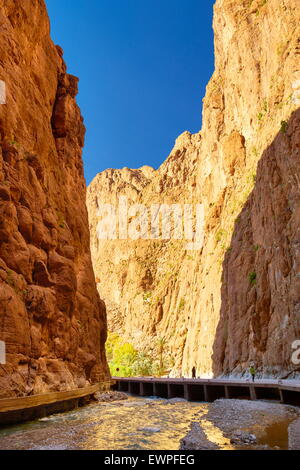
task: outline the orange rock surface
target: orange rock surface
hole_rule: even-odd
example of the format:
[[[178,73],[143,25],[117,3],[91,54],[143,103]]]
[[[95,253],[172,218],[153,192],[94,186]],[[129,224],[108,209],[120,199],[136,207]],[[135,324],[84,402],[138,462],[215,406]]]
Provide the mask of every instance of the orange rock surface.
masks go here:
[[[98,175],[88,189],[88,208],[90,217],[92,257],[96,275],[99,280],[98,289],[107,305],[109,329],[117,332],[142,351],[155,353],[155,345],[160,338],[165,338],[165,356],[168,360],[171,376],[191,375],[194,366],[198,376],[241,375],[248,369],[250,361],[255,361],[260,375],[278,376],[297,367],[291,362],[293,341],[300,339],[299,199],[300,95],[300,17],[299,2],[294,0],[217,0],[214,9],[215,53],[215,71],[207,87],[203,110],[203,128],[198,134],[184,133],[178,140],[169,157],[158,170],[108,170]],[[203,250],[186,251],[186,242],[175,240],[99,240],[97,235],[98,207],[102,202],[115,203],[120,195],[127,196],[129,203],[141,203],[149,207],[154,203],[203,204],[205,209],[205,237]]]
[[[7,364],[0,366],[0,397],[17,396],[82,387],[108,377],[104,348],[106,336],[106,314],[104,305],[98,295],[90,257],[89,236],[85,198],[86,189],[83,172],[82,158],[85,130],[80,112],[75,100],[79,80],[66,72],[62,49],[54,45],[50,39],[49,20],[43,0],[0,0],[0,77],[6,84],[7,102],[0,107],[0,340],[6,342]]]

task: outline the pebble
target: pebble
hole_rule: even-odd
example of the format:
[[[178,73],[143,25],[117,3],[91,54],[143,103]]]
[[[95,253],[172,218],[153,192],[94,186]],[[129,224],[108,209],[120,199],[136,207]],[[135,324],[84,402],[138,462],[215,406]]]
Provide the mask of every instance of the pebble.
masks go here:
[[[153,433],[157,433],[161,431],[161,429],[160,428],[152,427],[144,427],[146,428],[141,428],[137,430],[139,431]]]
[[[169,399],[168,402],[168,403],[173,404],[182,403],[180,402],[185,402],[187,401],[183,398],[171,398],[173,399]]]

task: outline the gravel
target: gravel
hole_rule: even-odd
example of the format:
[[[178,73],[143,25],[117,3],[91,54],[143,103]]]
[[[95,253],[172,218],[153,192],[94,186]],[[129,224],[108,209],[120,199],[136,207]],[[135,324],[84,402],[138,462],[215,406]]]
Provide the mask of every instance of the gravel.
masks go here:
[[[191,431],[181,442],[181,450],[187,450],[204,449],[208,448],[207,439],[217,445],[218,450],[227,448],[236,449],[240,448],[263,449],[270,448],[266,445],[259,444],[266,435],[266,429],[271,426],[282,422],[282,427],[287,426],[294,420],[300,417],[300,409],[296,407],[262,401],[253,401],[233,399],[220,399],[208,405],[208,412],[198,417],[196,425],[192,422]]]
[[[126,393],[115,391],[110,391],[108,392],[98,392],[94,394],[94,400],[98,402],[110,402],[119,401],[128,400],[128,396]]]

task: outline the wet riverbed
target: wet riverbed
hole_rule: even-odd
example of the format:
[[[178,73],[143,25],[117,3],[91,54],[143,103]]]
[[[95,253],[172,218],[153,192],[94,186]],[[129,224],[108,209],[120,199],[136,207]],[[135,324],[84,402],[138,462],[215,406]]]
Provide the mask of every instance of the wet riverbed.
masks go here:
[[[33,450],[156,450],[178,450],[182,439],[188,433],[192,421],[196,421],[199,416],[205,416],[209,409],[210,404],[156,399],[149,399],[130,397],[128,401],[95,404],[63,414],[54,415],[35,422],[0,429],[0,449]],[[211,422],[204,419],[201,423],[202,428],[208,441],[215,444],[221,449],[233,449],[233,447],[218,427]],[[271,429],[270,437],[266,439],[265,444],[272,440],[273,446],[277,440],[277,445],[282,448],[286,448],[286,428],[281,426]]]
[[[141,399],[132,397],[127,401],[92,405],[67,413],[52,416],[35,422],[7,428],[0,430],[0,449],[25,449],[34,450],[53,449],[115,450],[120,449],[124,450],[135,449],[178,450],[180,439],[188,432],[191,422],[196,414],[206,409],[207,404],[181,402],[171,404],[165,400],[153,399]]]

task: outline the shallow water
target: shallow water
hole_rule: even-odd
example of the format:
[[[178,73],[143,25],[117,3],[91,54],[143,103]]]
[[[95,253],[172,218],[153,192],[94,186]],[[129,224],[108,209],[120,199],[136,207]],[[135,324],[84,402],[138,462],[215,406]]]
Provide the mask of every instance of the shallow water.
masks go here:
[[[165,399],[130,397],[127,401],[108,403],[94,404],[66,413],[55,415],[33,422],[15,426],[0,428],[0,449],[5,450],[11,449],[20,450],[178,450],[180,446],[180,441],[189,432],[192,421],[199,421],[200,415],[204,418],[201,422],[202,428],[208,440],[224,450],[235,449],[219,428],[205,418],[210,404],[180,401],[172,404]],[[259,444],[266,444],[272,447],[277,446],[282,449],[287,448],[287,429],[289,421],[278,423],[267,428],[263,438]]]
[[[128,401],[91,405],[74,411],[45,418],[36,422],[0,429],[0,449],[37,450],[55,449],[112,450],[143,450],[179,450],[180,440],[189,432],[191,420],[201,411],[207,411],[207,405],[202,403],[193,403],[183,402],[172,404],[160,399],[143,399],[131,397]]]
[[[265,445],[265,444],[272,448],[278,448],[282,450],[288,450],[288,428],[292,421],[291,419],[286,419],[288,420],[281,421],[268,426],[260,440],[261,444]]]

